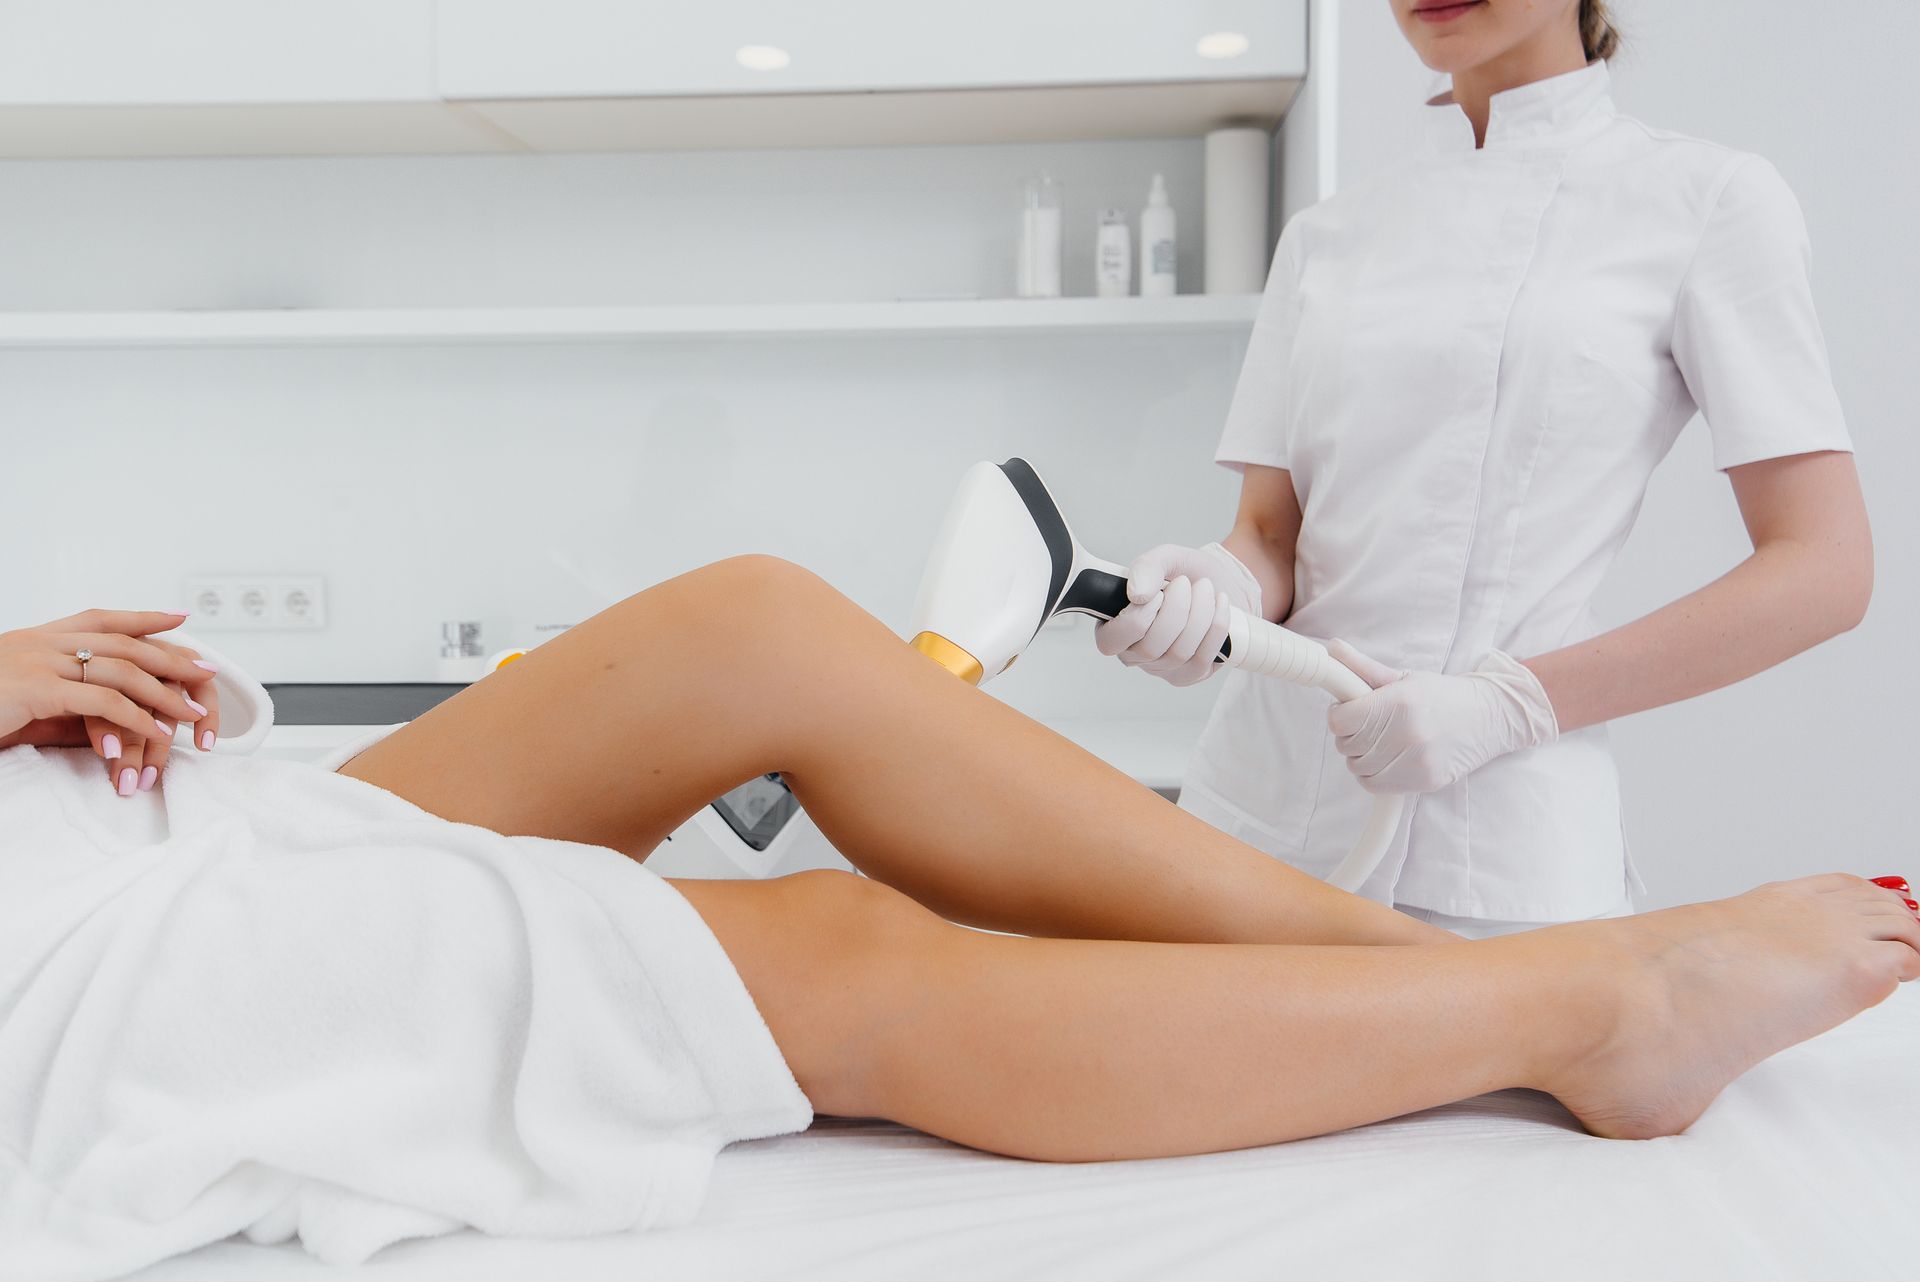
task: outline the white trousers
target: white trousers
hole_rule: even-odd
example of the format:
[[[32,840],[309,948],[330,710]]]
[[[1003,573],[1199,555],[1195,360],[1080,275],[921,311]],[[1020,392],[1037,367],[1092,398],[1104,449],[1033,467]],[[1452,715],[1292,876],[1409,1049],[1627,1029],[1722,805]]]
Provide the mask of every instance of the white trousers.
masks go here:
[[[1396,910],[1417,920],[1451,931],[1468,939],[1482,939],[1501,936],[1561,923],[1546,921],[1513,921],[1454,916],[1417,906],[1396,904]],[[1627,916],[1635,910],[1629,897],[1613,909],[1583,920],[1597,920]]]

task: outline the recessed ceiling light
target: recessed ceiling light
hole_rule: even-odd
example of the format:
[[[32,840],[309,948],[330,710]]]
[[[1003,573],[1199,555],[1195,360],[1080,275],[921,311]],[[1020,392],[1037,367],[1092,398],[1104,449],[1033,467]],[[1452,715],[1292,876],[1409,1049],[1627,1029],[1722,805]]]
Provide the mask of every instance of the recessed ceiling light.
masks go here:
[[[1249,38],[1239,32],[1223,31],[1204,35],[1196,44],[1196,51],[1200,56],[1211,59],[1231,59],[1244,54],[1250,46]]]
[[[783,69],[790,64],[791,58],[787,51],[778,47],[761,45],[750,45],[739,48],[735,55],[737,63],[744,68],[757,71],[769,71]]]

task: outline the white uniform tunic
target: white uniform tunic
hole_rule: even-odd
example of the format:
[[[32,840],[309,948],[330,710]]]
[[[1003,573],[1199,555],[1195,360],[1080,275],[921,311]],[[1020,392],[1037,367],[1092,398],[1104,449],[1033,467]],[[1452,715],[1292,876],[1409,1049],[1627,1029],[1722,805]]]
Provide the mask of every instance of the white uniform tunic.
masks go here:
[[[1649,128],[1614,112],[1605,63],[1494,95],[1484,149],[1476,150],[1467,116],[1449,101],[1429,106],[1433,153],[1300,214],[1285,228],[1217,460],[1289,469],[1303,512],[1290,627],[1311,637],[1341,637],[1392,666],[1453,673],[1472,669],[1491,648],[1533,657],[1595,634],[1589,601],[1634,521],[1651,473],[1697,408],[1706,417],[1718,468],[1784,455],[1850,448],[1810,295],[1808,242],[1797,202],[1766,160]],[[1576,919],[1617,908],[1629,887],[1615,771],[1604,726],[1497,759],[1454,786],[1411,800],[1397,843],[1364,893],[1453,915],[1516,920]],[[1232,673],[1199,745],[1182,796],[1187,809],[1303,869],[1324,876],[1353,843],[1369,801],[1331,743],[1324,695],[1284,682]]]

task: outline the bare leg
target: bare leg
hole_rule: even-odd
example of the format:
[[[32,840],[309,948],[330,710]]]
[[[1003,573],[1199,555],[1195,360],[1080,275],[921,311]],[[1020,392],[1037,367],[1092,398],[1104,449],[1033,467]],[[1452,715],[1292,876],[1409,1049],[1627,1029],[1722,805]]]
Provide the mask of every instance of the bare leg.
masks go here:
[[[1450,948],[1183,945],[1007,938],[953,928],[884,887],[843,874],[814,873],[768,882],[678,882],[729,952],[803,1087],[821,1112],[889,1117],[983,1149],[1039,1159],[1087,1160],[1216,1151],[1323,1133],[1510,1086],[1553,1092],[1597,1133],[1630,1138],[1670,1133],[1687,1126],[1728,1081],[1765,1056],[1843,1021],[1920,973],[1920,927],[1891,892],[1839,875],[1768,887],[1737,899],[1610,922],[1572,925]]]
[[[1296,872],[1182,812],[1075,746],[942,671],[818,578],[786,563],[752,556],[718,564],[667,582],[613,607],[458,696],[361,755],[342,771],[382,786],[439,815],[504,831],[603,843],[641,858],[706,802],[757,774],[780,771],[828,838],[860,869],[957,921],[1032,934],[1199,942],[1388,943],[1454,938]]]
[[[1773,886],[1729,902],[1434,950],[1001,938],[957,929],[879,883],[818,873],[766,883],[679,882],[732,958],[800,1081],[821,1111],[889,1116],[971,1144],[1026,1156],[1067,1159],[1167,1154],[1264,1143],[1349,1126],[1506,1085],[1548,1089],[1602,1134],[1655,1135],[1684,1127],[1731,1078],[1765,1055],[1841,1022],[1920,970],[1920,928],[1893,893],[1844,876]],[[1409,937],[1397,915],[1333,891],[1225,838],[922,660],[853,606],[792,568],[753,558],[687,576],[623,603],[378,745],[346,768],[439,814],[505,831],[572,837],[642,854],[708,798],[763,770],[783,770],[839,847],[876,876],[959,918],[1034,931],[1148,939],[1319,941]]]

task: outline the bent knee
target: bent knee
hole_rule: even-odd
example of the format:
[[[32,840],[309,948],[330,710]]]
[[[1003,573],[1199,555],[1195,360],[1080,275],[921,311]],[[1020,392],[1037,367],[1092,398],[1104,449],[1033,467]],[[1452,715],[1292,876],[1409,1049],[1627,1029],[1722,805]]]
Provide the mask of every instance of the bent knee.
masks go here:
[[[696,651],[709,662],[753,662],[767,650],[767,641],[788,642],[811,634],[806,626],[768,626],[774,622],[794,624],[818,618],[835,603],[847,600],[816,574],[792,562],[769,555],[749,554],[712,562],[633,594],[607,612],[613,623],[613,645],[657,652],[663,641],[680,637],[696,639]]]
[[[714,562],[678,577],[668,585],[678,598],[676,613],[684,625],[704,629],[716,638],[725,637],[752,644],[772,640],[788,646],[812,633],[805,625],[847,599],[818,575],[797,564],[771,555],[749,554]]]
[[[773,555],[754,553],[723,559],[690,572],[687,577],[727,594],[733,599],[750,601],[781,600],[797,596],[815,596],[834,591],[820,576],[800,565]]]

